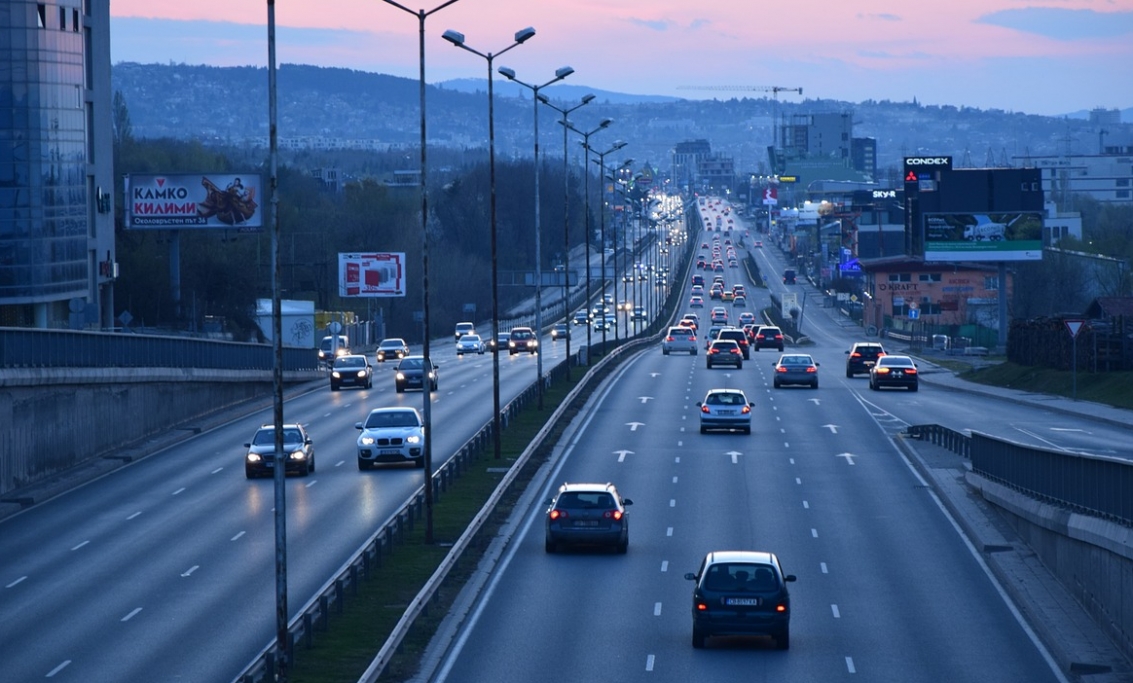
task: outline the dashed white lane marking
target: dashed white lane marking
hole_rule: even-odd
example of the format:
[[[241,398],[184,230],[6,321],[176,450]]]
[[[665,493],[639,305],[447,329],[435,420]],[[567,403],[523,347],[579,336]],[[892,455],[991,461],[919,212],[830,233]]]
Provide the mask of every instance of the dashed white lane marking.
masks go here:
[[[795,478],[796,484],[801,485],[801,478]]]
[[[673,533],[673,527],[668,527],[667,530],[666,535],[667,537],[671,537]]]
[[[669,503],[669,505],[671,508],[675,507],[676,502],[675,499],[671,499]]]
[[[795,462],[794,458],[789,458],[789,464],[794,465],[795,463]]]
[[[732,464],[738,464],[738,456],[736,453],[732,453],[731,456],[731,460]]]
[[[198,568],[199,570],[199,565],[194,565],[187,570],[181,574],[181,577],[188,577],[192,575]]]
[[[831,606],[834,619],[835,618],[840,618],[840,614],[838,606],[836,604],[832,604]]]
[[[652,672],[654,667],[655,661],[655,655],[651,654],[647,656],[646,667],[646,672]]]
[[[210,474],[216,474],[220,472],[224,469],[223,467],[219,467],[210,472]]]
[[[661,562],[661,572],[667,572],[668,566],[668,561],[666,560]]]
[[[802,502],[804,509],[809,509],[809,504],[807,500],[802,501]]]
[[[825,562],[821,562],[823,563],[820,563],[820,569],[823,574],[828,574],[828,570],[827,566]]]
[[[847,667],[849,673],[857,673],[853,662],[852,657],[847,656],[845,659]]]
[[[49,672],[46,676],[47,678],[51,678],[60,672],[70,664],[72,660],[65,660],[60,664]]]
[[[129,621],[131,619],[136,615],[142,611],[142,608],[138,607],[140,608],[136,608],[122,618],[120,621],[123,622]]]
[[[230,541],[235,541],[241,538],[246,533],[245,531],[241,531],[231,538]]]
[[[678,481],[678,477],[676,476],[675,475],[672,479],[672,483],[676,484]]]
[[[680,463],[680,456],[676,456],[675,459],[675,463],[678,464]]]
[[[818,534],[817,529],[813,528],[812,527],[811,532],[813,538],[817,538],[818,536]]]
[[[172,493],[175,496],[186,490],[186,488],[182,487]]]
[[[305,484],[305,488],[309,488],[318,483],[318,482],[317,478],[316,480],[312,480]]]
[[[6,585],[5,588],[11,588],[17,585],[27,579],[27,576],[25,575]]]
[[[339,461],[333,466],[338,467],[340,467],[345,464],[345,461]]]
[[[86,545],[90,543],[90,541],[86,540],[75,546],[70,549],[73,551],[80,549]]]
[[[654,608],[654,616],[659,616],[661,615],[662,607],[662,603],[660,602],[656,602]]]
[[[141,511],[137,511],[127,517],[127,521],[132,520],[142,514]]]

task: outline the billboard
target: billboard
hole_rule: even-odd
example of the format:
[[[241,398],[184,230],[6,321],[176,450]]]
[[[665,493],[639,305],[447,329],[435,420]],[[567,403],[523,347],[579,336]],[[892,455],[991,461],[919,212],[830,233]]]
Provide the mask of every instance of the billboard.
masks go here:
[[[339,297],[402,297],[406,296],[405,277],[405,253],[339,253]]]
[[[1015,212],[1011,213],[926,213],[924,217],[924,261],[1004,261],[1041,260],[1043,251],[1042,240],[1043,216],[1036,212]]]
[[[223,174],[169,174],[155,175],[131,174],[126,177],[126,229],[159,229],[236,228],[242,231],[260,232],[263,228],[262,213],[257,202],[262,185],[262,178],[256,174],[227,175]]]

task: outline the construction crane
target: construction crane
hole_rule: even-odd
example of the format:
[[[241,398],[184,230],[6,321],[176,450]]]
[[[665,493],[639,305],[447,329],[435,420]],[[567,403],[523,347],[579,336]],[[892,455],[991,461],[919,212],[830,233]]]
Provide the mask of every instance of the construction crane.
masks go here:
[[[729,91],[760,92],[771,92],[776,100],[779,92],[794,92],[802,96],[803,89],[799,87],[765,86],[723,85],[684,85],[678,87],[678,89],[687,90],[706,90]]]

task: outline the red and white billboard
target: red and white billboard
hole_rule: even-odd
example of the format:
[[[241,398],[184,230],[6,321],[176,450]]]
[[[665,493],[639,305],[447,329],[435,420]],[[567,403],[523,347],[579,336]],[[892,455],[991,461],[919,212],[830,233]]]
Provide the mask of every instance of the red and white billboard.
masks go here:
[[[339,253],[339,297],[402,297],[406,296],[405,275],[405,253]]]
[[[132,174],[126,177],[126,228],[131,229],[187,229],[210,228],[235,229],[259,232],[263,227],[263,220],[259,205],[262,179],[258,174],[172,174],[154,175]]]
[[[773,185],[768,185],[763,190],[762,204],[769,206],[773,206],[777,205],[777,188]]]

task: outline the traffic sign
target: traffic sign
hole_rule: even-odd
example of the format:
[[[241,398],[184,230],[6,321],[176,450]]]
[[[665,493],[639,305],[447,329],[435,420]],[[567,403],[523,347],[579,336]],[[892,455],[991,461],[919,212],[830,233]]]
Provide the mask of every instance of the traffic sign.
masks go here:
[[[1086,322],[1082,320],[1064,320],[1065,324],[1072,338],[1076,338],[1079,332]]]
[[[919,319],[919,310],[915,308],[911,308],[908,312],[908,319],[915,320]]]

